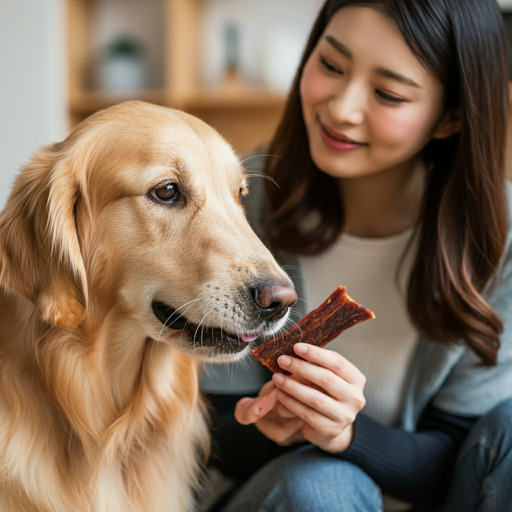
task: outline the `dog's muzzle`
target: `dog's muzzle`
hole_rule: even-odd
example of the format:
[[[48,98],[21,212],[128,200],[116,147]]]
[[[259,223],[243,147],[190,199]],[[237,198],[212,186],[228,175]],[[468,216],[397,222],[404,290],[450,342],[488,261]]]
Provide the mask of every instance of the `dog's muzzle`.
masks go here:
[[[170,306],[160,301],[152,301],[152,310],[157,319],[161,322],[163,326],[169,329],[185,331],[188,334],[189,342],[198,347],[210,347],[214,348],[216,353],[232,354],[242,351],[247,347],[249,342],[254,341],[260,334],[260,332],[248,334],[234,334],[221,329],[193,323],[183,316],[178,314],[176,310]]]
[[[249,290],[248,300],[253,313],[255,322],[259,327],[245,331],[241,330],[236,333],[229,332],[221,328],[195,324],[185,317],[170,305],[156,299],[151,303],[153,314],[166,329],[185,331],[188,335],[188,341],[194,349],[209,347],[217,354],[234,354],[243,350],[264,332],[270,333],[278,326],[289,310],[296,303],[297,297],[294,287],[288,286],[270,285],[261,283]]]

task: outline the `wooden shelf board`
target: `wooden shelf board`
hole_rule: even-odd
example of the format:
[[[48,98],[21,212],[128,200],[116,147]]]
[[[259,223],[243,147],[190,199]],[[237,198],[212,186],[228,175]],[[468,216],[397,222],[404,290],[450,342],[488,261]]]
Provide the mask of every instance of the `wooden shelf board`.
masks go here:
[[[206,88],[198,88],[181,97],[174,96],[163,90],[153,90],[125,93],[108,93],[101,91],[77,91],[71,94],[70,101],[70,110],[75,114],[86,114],[126,100],[136,99],[186,110],[214,110],[225,109],[280,108],[284,103],[285,99],[283,95],[272,92],[263,87],[236,86],[238,87]]]
[[[285,100],[285,95],[275,93],[264,87],[258,86],[236,86],[213,88],[207,87],[197,88],[186,96],[184,102],[187,108],[194,109],[212,109],[253,108],[278,108],[282,106]]]
[[[140,100],[163,105],[167,103],[167,99],[165,91],[161,90],[149,90],[137,92],[115,93],[109,93],[101,91],[96,91],[92,90],[88,91],[73,92],[70,96],[70,109],[73,114],[87,114],[127,100]]]

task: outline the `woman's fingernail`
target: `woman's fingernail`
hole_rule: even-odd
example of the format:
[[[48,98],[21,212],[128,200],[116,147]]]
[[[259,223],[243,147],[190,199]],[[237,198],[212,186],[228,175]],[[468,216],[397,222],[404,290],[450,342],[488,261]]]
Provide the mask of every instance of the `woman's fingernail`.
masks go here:
[[[284,375],[279,373],[275,373],[273,376],[273,381],[277,384],[281,384],[283,383],[285,379]]]
[[[302,355],[306,354],[306,353],[308,350],[308,348],[306,344],[304,343],[297,343],[294,347],[295,354],[296,353]]]
[[[287,367],[290,366],[291,362],[291,358],[285,355],[278,357],[278,362],[279,366],[283,367]]]

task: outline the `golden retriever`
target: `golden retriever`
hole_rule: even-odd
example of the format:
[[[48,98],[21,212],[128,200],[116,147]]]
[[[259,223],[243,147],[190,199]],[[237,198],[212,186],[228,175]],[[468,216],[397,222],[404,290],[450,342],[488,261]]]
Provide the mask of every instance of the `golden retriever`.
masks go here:
[[[255,337],[280,328],[296,295],[290,281],[247,223],[240,198],[246,191],[246,178],[234,152],[215,130],[194,117],[178,111],[139,102],[127,102],[96,113],[79,125],[64,141],[41,149],[22,170],[0,217],[0,511],[5,512],[116,512],[139,511],[185,512],[193,509],[193,489],[209,444],[207,418],[198,387],[199,361],[224,361],[242,357]]]

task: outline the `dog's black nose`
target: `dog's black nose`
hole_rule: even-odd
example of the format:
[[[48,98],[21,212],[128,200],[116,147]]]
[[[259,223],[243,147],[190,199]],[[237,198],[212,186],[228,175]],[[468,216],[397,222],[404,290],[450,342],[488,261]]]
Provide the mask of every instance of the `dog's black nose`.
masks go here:
[[[297,295],[295,289],[291,286],[269,285],[254,287],[253,294],[254,299],[259,309],[259,316],[267,320],[272,319],[278,319],[286,313],[287,309],[293,306],[297,301]]]

